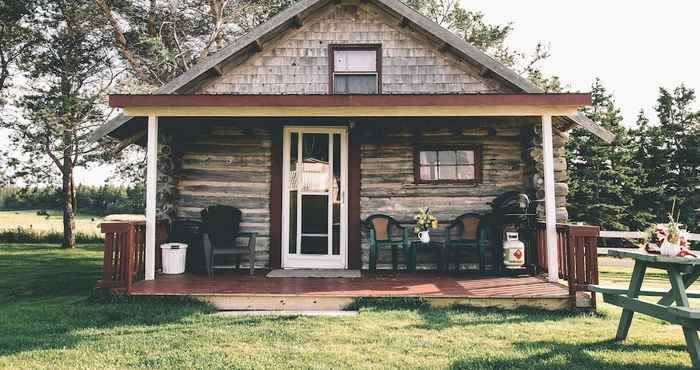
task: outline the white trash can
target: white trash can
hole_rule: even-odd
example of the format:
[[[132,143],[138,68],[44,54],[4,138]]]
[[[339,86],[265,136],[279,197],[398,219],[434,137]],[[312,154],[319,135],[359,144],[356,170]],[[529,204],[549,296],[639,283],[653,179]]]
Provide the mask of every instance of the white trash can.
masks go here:
[[[162,255],[162,269],[164,274],[181,274],[185,272],[187,244],[181,243],[167,243],[161,245]]]

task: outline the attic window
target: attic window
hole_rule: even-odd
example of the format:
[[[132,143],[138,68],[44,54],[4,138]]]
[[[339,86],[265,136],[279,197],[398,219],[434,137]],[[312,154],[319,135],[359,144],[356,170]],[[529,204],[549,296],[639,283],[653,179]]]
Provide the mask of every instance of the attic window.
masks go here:
[[[331,45],[329,49],[330,63],[330,80],[333,94],[378,94],[380,90],[381,62],[381,46],[377,45]]]

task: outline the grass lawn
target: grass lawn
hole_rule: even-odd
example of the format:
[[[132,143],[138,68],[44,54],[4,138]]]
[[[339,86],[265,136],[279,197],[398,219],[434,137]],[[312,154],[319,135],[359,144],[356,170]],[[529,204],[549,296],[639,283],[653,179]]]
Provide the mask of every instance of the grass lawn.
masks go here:
[[[392,308],[379,305],[362,307],[357,317],[224,317],[213,315],[210,307],[194,300],[123,297],[102,298],[91,290],[100,272],[100,246],[85,246],[72,250],[63,250],[51,245],[0,245],[0,368],[74,368],[95,369],[152,368],[271,368],[300,369],[391,368],[414,369],[667,369],[690,368],[681,329],[643,316],[635,317],[629,340],[619,344],[610,340],[615,332],[620,311],[604,304],[600,315],[556,313],[528,310],[508,311],[459,308],[444,310],[418,308],[407,305]]]
[[[63,226],[62,211],[48,210],[49,216],[45,216],[37,215],[37,210],[20,210],[16,211],[0,211],[0,230],[15,229],[19,227],[26,229],[31,229],[40,232],[63,232]],[[103,221],[101,217],[97,216],[78,214],[76,217],[76,231],[91,235],[100,233],[98,224]]]
[[[632,262],[632,260],[624,259],[619,259],[612,257],[599,257],[599,279],[606,285],[628,287],[630,282],[632,267],[631,263],[627,266],[620,266],[616,261]],[[670,289],[670,283],[666,271],[655,269],[647,269],[643,284],[643,288],[666,288]]]

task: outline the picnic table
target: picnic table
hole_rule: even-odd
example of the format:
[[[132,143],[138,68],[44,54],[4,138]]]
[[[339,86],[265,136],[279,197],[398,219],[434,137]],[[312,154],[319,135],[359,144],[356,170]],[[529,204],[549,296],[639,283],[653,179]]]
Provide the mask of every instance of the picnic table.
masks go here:
[[[689,307],[689,298],[700,298],[700,293],[687,291],[688,287],[700,277],[700,258],[678,257],[670,257],[652,254],[646,252],[642,250],[631,250],[609,249],[609,256],[634,259],[635,263],[628,290],[624,289],[594,285],[590,287],[592,292],[601,293],[605,302],[623,308],[615,340],[623,340],[627,337],[633,316],[635,312],[648,315],[664,321],[682,326],[688,351],[694,368],[700,368],[700,343],[697,332],[700,328],[700,309]],[[671,290],[641,290],[647,268],[657,268],[667,272],[671,285]],[[661,297],[657,304],[641,300],[639,296],[656,296]]]

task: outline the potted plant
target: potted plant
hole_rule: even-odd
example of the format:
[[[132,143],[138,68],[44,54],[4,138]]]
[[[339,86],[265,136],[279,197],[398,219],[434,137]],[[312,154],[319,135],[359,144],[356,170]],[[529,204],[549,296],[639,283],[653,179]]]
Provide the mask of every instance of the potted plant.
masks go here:
[[[437,229],[438,225],[438,221],[432,214],[429,208],[424,209],[420,209],[419,214],[414,217],[416,224],[414,230],[421,242],[426,243],[430,243],[430,238],[429,233],[430,229]]]

